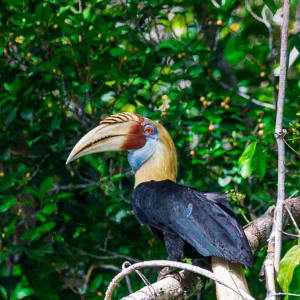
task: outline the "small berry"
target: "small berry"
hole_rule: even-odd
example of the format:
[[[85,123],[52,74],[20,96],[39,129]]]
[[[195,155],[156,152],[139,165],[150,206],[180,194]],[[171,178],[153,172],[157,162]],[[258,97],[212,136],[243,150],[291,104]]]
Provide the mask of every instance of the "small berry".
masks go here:
[[[213,124],[210,124],[208,128],[209,131],[213,131],[215,128]]]
[[[195,151],[193,150],[191,150],[190,153],[191,156],[194,156],[195,155]]]
[[[19,36],[15,38],[15,42],[21,44],[22,44],[24,40],[24,36]]]
[[[162,94],[162,100],[164,101],[168,101],[168,97],[165,93],[163,96]]]
[[[264,134],[264,129],[263,131],[262,129],[258,131],[258,135],[261,136],[265,135]]]
[[[259,128],[263,129],[265,125],[263,124],[265,123],[260,123],[258,124]]]
[[[240,29],[240,24],[238,23],[235,23],[231,24],[229,28],[231,29],[229,30],[232,30],[234,32],[238,31],[239,27]]]
[[[260,75],[260,77],[265,77],[266,73],[265,72],[261,72]]]

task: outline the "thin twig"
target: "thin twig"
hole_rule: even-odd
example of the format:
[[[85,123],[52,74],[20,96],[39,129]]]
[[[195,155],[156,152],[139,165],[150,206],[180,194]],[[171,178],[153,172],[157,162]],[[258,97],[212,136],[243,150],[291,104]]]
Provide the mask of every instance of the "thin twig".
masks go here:
[[[256,99],[255,99],[248,95],[239,91],[236,92],[236,93],[243,98],[244,98],[251,101],[253,103],[260,106],[274,110],[275,110],[275,105],[268,103],[262,102]],[[225,83],[218,80],[214,80],[218,83],[224,88],[228,90],[232,90],[233,87],[230,86]]]
[[[275,130],[275,136],[278,146],[278,181],[277,198],[275,218],[275,222],[277,226],[275,228],[275,248],[274,267],[277,275],[279,271],[282,238],[281,234],[282,228],[282,216],[283,208],[285,197],[285,189],[284,185],[285,181],[285,157],[284,134],[282,126],[283,120],[283,115],[285,95],[287,60],[288,32],[289,19],[290,1],[288,0],[284,0],[283,13],[283,22],[281,32],[281,40],[280,63],[280,68],[279,89],[277,105],[276,121]]]
[[[288,293],[284,293],[280,292],[282,293],[276,293],[268,295],[265,299],[267,299],[271,297],[283,295],[293,296],[298,297],[300,297],[300,294]]]
[[[285,208],[287,211],[292,221],[294,226],[295,226],[296,229],[300,236],[300,230],[292,214],[290,210],[286,205]]]
[[[124,258],[129,260],[133,262],[140,262],[139,260],[128,256],[123,255],[116,253],[114,253],[110,255],[102,256],[93,254],[86,251],[82,249],[69,245],[67,246],[70,248],[78,251],[80,255],[84,255],[87,256],[100,260],[107,260],[120,259],[120,258],[124,259]],[[104,253],[104,250],[100,250],[103,251]]]
[[[241,293],[244,298],[249,300],[253,300],[255,299],[246,292],[247,291],[242,290],[238,290],[229,283],[221,279],[214,273],[205,269],[192,265],[184,263],[164,260],[158,260],[154,261],[148,261],[134,264],[130,266],[121,272],[113,278],[108,287],[106,293],[104,300],[111,300],[114,291],[116,287],[123,278],[134,272],[139,269],[147,267],[170,267],[182,269],[207,277],[223,285],[232,290],[238,294]]]
[[[300,153],[296,151],[293,147],[289,145],[285,139],[283,139],[284,143],[295,153],[300,156]]]
[[[220,5],[214,0],[210,0],[214,7],[219,8],[220,8]]]
[[[48,191],[51,192],[58,192],[62,190],[69,190],[84,189],[92,186],[96,186],[100,184],[97,182],[93,183],[86,184],[82,184],[72,185],[74,184],[66,185],[61,185],[53,184],[53,187]]]
[[[245,0],[246,7],[249,12],[252,16],[254,18],[258,21],[264,24],[265,24],[264,20],[262,18],[255,14],[253,10],[252,10],[248,0]]]
[[[97,247],[100,251],[108,253],[115,256],[116,257],[126,259],[128,260],[136,263],[141,262],[141,260],[134,258],[133,257],[121,254],[105,249],[101,247]]]
[[[155,296],[155,291],[151,285],[151,284],[144,274],[138,270],[135,270],[135,271],[139,277],[140,277],[143,282],[148,288],[150,292],[153,297]],[[132,266],[130,265],[132,264],[127,261],[125,261],[122,265],[122,270],[123,270],[129,267],[130,266]],[[127,278],[129,278],[129,276],[124,277]]]

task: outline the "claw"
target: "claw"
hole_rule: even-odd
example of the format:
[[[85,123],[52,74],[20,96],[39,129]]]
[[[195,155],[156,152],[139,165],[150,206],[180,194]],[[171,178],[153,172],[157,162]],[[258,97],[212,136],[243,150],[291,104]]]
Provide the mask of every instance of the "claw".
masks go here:
[[[159,273],[157,279],[157,281],[159,281],[165,278],[170,277],[174,278],[175,279],[180,282],[181,282],[182,278],[179,273],[176,272],[172,273],[173,272],[173,268],[169,267],[164,267]]]

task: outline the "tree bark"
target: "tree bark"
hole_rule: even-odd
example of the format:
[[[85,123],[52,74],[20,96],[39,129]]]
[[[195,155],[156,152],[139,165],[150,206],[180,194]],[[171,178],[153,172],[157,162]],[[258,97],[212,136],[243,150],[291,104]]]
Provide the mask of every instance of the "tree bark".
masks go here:
[[[181,271],[179,275],[184,279],[178,280],[169,277],[155,283],[150,286],[147,286],[121,299],[124,300],[165,300],[169,299],[176,300],[181,300],[186,299],[191,296],[200,291],[202,287],[202,283],[198,276],[189,272]],[[267,245],[268,238],[272,230],[275,205],[273,205],[261,216],[248,225],[244,230],[253,251],[258,250]],[[292,222],[285,207],[289,209],[297,224],[300,222],[300,197],[285,199],[283,213],[283,230],[293,223]]]

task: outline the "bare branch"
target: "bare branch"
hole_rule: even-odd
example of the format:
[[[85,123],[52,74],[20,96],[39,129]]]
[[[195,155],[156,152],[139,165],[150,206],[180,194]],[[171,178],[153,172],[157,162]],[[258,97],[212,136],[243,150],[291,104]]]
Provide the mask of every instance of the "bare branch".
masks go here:
[[[300,294],[288,293],[274,293],[276,294],[271,294],[266,297],[266,299],[270,298],[271,297],[283,295],[293,296],[296,297],[300,297]]]
[[[283,21],[281,31],[280,69],[279,88],[276,117],[275,133],[278,149],[278,170],[277,199],[273,226],[268,246],[268,253],[264,264],[265,268],[266,281],[267,285],[267,295],[274,294],[276,293],[275,284],[275,278],[279,271],[282,241],[283,215],[283,208],[285,196],[285,189],[284,185],[285,181],[285,147],[284,138],[287,132],[282,128],[286,81],[287,59],[288,33],[290,2],[289,0],[284,0],[283,13]],[[276,296],[268,297],[275,300]]]
[[[123,300],[164,300],[168,299],[179,300],[186,299],[193,295],[200,290],[199,284],[200,278],[189,272],[182,271],[178,273],[182,279],[180,282],[174,278],[168,277],[151,285],[152,293],[147,286],[122,299]],[[247,226],[244,230],[252,249],[257,250],[265,246],[271,231],[274,218],[274,214],[275,206],[273,205],[260,217],[249,224]],[[300,223],[300,197],[295,197],[286,199],[283,214],[283,222],[284,228],[288,226],[290,222],[289,214],[287,208],[291,213],[296,223]],[[153,291],[155,291],[155,297],[153,297]]]
[[[253,223],[248,224],[244,230],[251,247],[253,250],[260,249],[266,245],[273,226],[275,205],[269,207],[267,211],[261,216],[252,222]],[[289,198],[285,200],[283,214],[283,228],[286,228],[289,224],[289,216],[286,208],[288,208],[292,214],[296,223],[300,223],[300,197],[293,198]]]
[[[175,300],[187,299],[192,295],[194,295],[200,291],[203,286],[200,279],[192,273],[185,271],[179,272],[177,277],[181,276],[180,277],[180,281],[170,276],[163,279],[151,285],[151,290],[146,286],[130,295],[123,298],[121,300],[157,300],[166,300],[170,299]]]
[[[293,224],[295,227],[299,235],[300,238],[300,230],[291,212],[289,208],[287,207],[284,208],[287,210],[287,211],[293,223]]]
[[[262,102],[258,100],[253,98],[246,94],[239,91],[236,92],[236,93],[243,98],[244,98],[251,101],[253,103],[260,106],[275,110],[275,105],[268,103]],[[230,90],[233,88],[231,87],[225,83],[220,81],[216,80],[222,87],[228,90]]]
[[[263,19],[254,13],[254,11],[252,10],[248,0],[245,0],[246,7],[250,14],[251,14],[253,18],[262,23],[266,25],[264,19]]]
[[[112,279],[110,283],[106,292],[105,299],[103,300],[111,300],[114,291],[119,282],[126,276],[127,276],[139,269],[147,267],[166,267],[166,266],[170,267],[183,269],[187,271],[195,273],[199,275],[207,277],[223,285],[232,290],[243,297],[244,299],[249,300],[253,300],[255,299],[242,289],[238,289],[222,279],[214,273],[205,269],[192,265],[184,263],[164,260],[157,260],[155,261],[149,261],[137,263],[132,265],[125,269]]]

